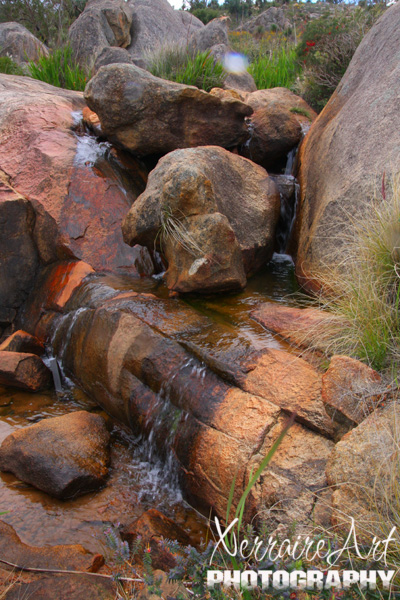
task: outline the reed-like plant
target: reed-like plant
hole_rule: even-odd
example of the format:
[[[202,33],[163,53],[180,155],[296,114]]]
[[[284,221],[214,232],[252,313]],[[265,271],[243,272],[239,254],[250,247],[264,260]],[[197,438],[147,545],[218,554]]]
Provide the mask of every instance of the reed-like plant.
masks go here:
[[[0,57],[0,73],[8,74],[13,75],[24,75],[24,71],[22,69],[17,63],[13,61],[11,57],[7,56],[4,56]]]
[[[56,49],[47,56],[42,55],[37,62],[30,62],[28,66],[29,72],[31,77],[45,82],[57,87],[73,90],[82,91],[85,89],[87,77],[86,73],[77,63],[73,55],[73,51],[69,45]]]

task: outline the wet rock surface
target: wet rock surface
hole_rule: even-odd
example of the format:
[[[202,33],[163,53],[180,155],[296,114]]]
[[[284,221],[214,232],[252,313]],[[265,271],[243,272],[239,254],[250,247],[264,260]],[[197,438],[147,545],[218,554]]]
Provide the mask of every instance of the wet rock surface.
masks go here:
[[[0,520],[0,557],[9,562],[22,568],[27,567],[41,569],[51,569],[74,570],[93,572],[97,572],[104,563],[104,558],[99,555],[94,555],[86,551],[80,544],[72,545],[62,545],[47,547],[38,547],[28,545],[22,542],[12,527],[4,522]],[[2,563],[1,568],[13,569],[12,565],[7,566]]]
[[[140,196],[124,220],[123,231],[125,241],[130,244],[140,244],[152,249],[157,242],[168,262],[166,280],[168,288],[182,292],[196,291],[205,292],[244,287],[247,275],[253,273],[272,256],[275,229],[279,214],[279,192],[265,170],[238,156],[216,147],[201,148],[175,151],[162,159],[151,174],[145,193]]]
[[[165,154],[178,148],[201,146],[212,144],[228,148],[236,146],[247,138],[247,128],[244,118],[252,113],[251,107],[233,99],[222,100],[197,88],[163,80],[134,65],[121,64],[102,67],[86,86],[85,98],[89,107],[98,114],[104,134],[112,141],[137,155]],[[160,104],[164,108],[160,112]]]
[[[7,226],[0,238],[5,243],[5,276],[15,269],[16,276],[13,284],[11,276],[0,285],[0,293],[5,294],[4,306],[12,308],[21,304],[34,280],[39,263],[47,264],[63,258],[76,258],[85,260],[96,269],[138,272],[137,261],[141,262],[139,250],[130,251],[124,243],[118,222],[130,207],[135,198],[144,190],[147,173],[128,157],[129,169],[124,165],[125,157],[113,153],[107,145],[102,145],[88,135],[77,135],[74,118],[79,120],[84,101],[81,93],[63,90],[29,78],[0,75],[0,136],[2,147],[0,170],[7,174],[7,179],[0,190],[2,222]]]
[[[102,417],[83,411],[71,413],[71,414],[44,420],[37,424],[19,430],[13,433],[4,440],[0,448],[0,470],[11,472],[20,479],[58,498],[67,498],[98,489],[105,484],[108,472],[109,454],[109,435]]]
[[[21,330],[18,330],[4,340],[0,345],[0,351],[22,352],[34,354],[41,356],[44,352],[44,344],[34,336],[32,336],[26,332]]]

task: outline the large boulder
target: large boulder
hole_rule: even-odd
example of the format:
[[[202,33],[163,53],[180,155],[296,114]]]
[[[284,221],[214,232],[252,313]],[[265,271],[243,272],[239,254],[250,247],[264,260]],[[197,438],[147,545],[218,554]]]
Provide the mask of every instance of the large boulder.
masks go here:
[[[78,18],[71,26],[69,30],[69,40],[76,58],[81,65],[91,69],[95,62],[97,56],[104,47],[115,46],[125,48],[131,44],[132,5],[124,0],[89,0],[84,10]]]
[[[9,308],[18,307],[26,297],[40,263],[50,263],[63,258],[83,259],[96,269],[130,272],[137,274],[137,261],[141,253],[140,249],[132,253],[123,242],[120,223],[133,202],[144,189],[147,174],[146,169],[131,157],[114,151],[106,144],[99,144],[94,137],[77,130],[75,123],[79,123],[84,101],[81,93],[60,89],[30,78],[0,75],[0,172],[4,173],[0,190],[0,249],[4,266],[0,276],[0,303]]]
[[[103,131],[109,139],[138,155],[164,154],[178,148],[201,146],[213,144],[228,148],[235,146],[247,138],[247,128],[244,118],[252,113],[252,109],[241,102],[230,98],[222,100],[197,88],[163,80],[134,65],[120,64],[102,67],[88,84],[85,91],[85,98],[90,108],[98,114]]]
[[[248,158],[268,169],[273,169],[279,172],[282,161],[286,161],[288,153],[297,146],[304,134],[309,128],[312,121],[317,115],[304,100],[286,88],[274,88],[266,90],[259,90],[248,94],[245,101],[255,111],[249,120],[251,133],[251,138],[241,147],[241,153]]]
[[[0,448],[0,470],[11,472],[21,480],[57,498],[64,499],[96,490],[104,485],[108,474],[109,452],[109,435],[103,417],[80,410],[64,416],[46,419],[34,425],[14,431],[3,442]]]
[[[225,17],[221,17],[211,21],[204,27],[194,32],[190,39],[189,48],[194,52],[204,52],[217,45],[221,45],[228,46],[229,42],[228,35],[228,25],[229,19]]]
[[[296,227],[298,240],[296,268],[297,275],[305,286],[310,289],[318,287],[318,271],[345,263],[344,257],[349,241],[353,239],[355,223],[364,217],[371,208],[376,176],[380,181],[384,173],[390,171],[397,173],[400,169],[400,117],[398,93],[398,84],[400,76],[400,61],[398,51],[400,43],[400,4],[396,3],[386,11],[361,42],[341,82],[328,103],[313,125],[301,149],[300,156],[300,170],[301,196]]]
[[[217,147],[206,147],[193,149],[178,150],[161,159],[155,169],[151,172],[146,190],[133,205],[123,224],[124,240],[131,245],[140,243],[152,249],[157,241],[168,262],[166,280],[169,288],[181,292],[198,291],[207,292],[245,286],[247,275],[255,271],[273,255],[274,233],[279,214],[280,199],[278,190],[264,169],[239,156]]]
[[[12,60],[20,64],[32,61],[36,62],[40,57],[48,55],[48,48],[27,29],[22,25],[16,22],[8,22],[6,23],[0,23],[0,56],[10,56]]]
[[[192,34],[204,28],[203,23],[193,15],[185,11],[180,11],[174,10],[168,0],[134,0],[133,7],[133,19],[131,32],[132,40],[128,50],[135,59],[146,59],[148,55],[163,48],[176,44],[183,45],[187,44]]]

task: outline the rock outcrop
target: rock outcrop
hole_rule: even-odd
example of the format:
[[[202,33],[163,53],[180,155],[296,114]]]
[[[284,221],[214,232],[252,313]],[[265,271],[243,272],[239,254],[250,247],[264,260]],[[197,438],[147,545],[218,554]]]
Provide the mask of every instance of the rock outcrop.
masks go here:
[[[109,140],[140,156],[155,154],[163,154],[179,148],[209,145],[217,145],[227,148],[233,147],[247,139],[247,128],[244,118],[252,113],[252,109],[241,102],[230,98],[222,100],[197,88],[163,80],[134,65],[120,64],[102,67],[86,86],[85,98],[89,106],[99,117],[103,131]]]
[[[20,64],[26,63],[30,61],[36,62],[40,57],[48,55],[48,48],[27,29],[22,25],[16,22],[7,22],[5,23],[0,23],[0,56],[10,56],[12,60]]]
[[[371,206],[376,179],[380,190],[383,173],[400,172],[400,113],[398,109],[398,83],[400,75],[400,62],[397,50],[400,44],[400,4],[396,3],[386,11],[367,34],[356,51],[344,77],[330,100],[313,125],[300,151],[300,172],[301,196],[296,227],[297,247],[296,272],[301,282],[309,289],[318,289],[318,272],[346,263],[344,259],[350,242],[354,237],[354,223],[364,219]]]
[[[286,88],[273,88],[266,90],[259,90],[247,95],[245,101],[254,111],[249,120],[250,125],[251,137],[241,148],[241,153],[248,158],[268,169],[278,170],[282,162],[284,167],[289,152],[298,145],[304,134],[309,128],[312,121],[317,115],[304,100]]]
[[[57,498],[64,499],[99,489],[105,483],[108,473],[109,451],[109,436],[103,417],[82,410],[58,417],[46,419],[34,425],[15,431],[4,440],[0,448],[0,470],[10,472],[23,481]]]
[[[22,352],[34,354],[41,356],[44,352],[44,343],[34,336],[32,336],[28,333],[21,330],[17,330],[0,344],[0,351]]]
[[[225,17],[214,19],[202,28],[200,28],[192,35],[189,43],[189,47],[192,52],[204,52],[211,49],[215,46],[220,45],[228,46],[229,42],[228,35],[228,19]]]
[[[275,228],[279,215],[279,192],[265,170],[245,159],[216,146],[208,146],[203,148],[177,150],[164,157],[150,175],[146,190],[133,205],[123,224],[124,240],[131,245],[140,244],[152,249],[157,242],[168,263],[166,278],[167,286],[173,290],[183,292],[199,291],[205,292],[244,287],[247,275],[253,273],[272,256]]]
[[[95,276],[74,291],[61,314],[38,309],[27,313],[33,332],[53,340],[53,349],[66,369],[91,397],[101,404],[107,412],[131,427],[134,432],[149,436],[162,456],[171,458],[170,464],[175,466],[170,478],[178,474],[186,494],[201,504],[213,506],[218,515],[224,515],[234,473],[238,472],[234,504],[238,501],[252,470],[258,466],[286,424],[292,407],[286,404],[283,410],[275,401],[281,402],[284,394],[276,390],[274,394],[262,383],[264,362],[255,349],[230,354],[229,375],[212,360],[210,348],[201,363],[185,346],[183,339],[193,340],[215,330],[215,323],[177,298],[164,300],[148,293],[118,291]],[[307,522],[318,502],[319,493],[325,484],[324,468],[333,445],[325,428],[323,435],[303,424],[297,423],[291,428],[287,443],[280,447],[248,505],[249,514],[269,509],[279,502],[279,514],[271,513],[272,527],[295,520],[301,525]],[[293,355],[282,352],[280,369],[286,368],[286,391],[292,390],[293,406],[297,400],[295,379],[306,365],[293,364]],[[309,409],[318,384],[318,377],[309,368]],[[37,300],[45,296],[47,284],[43,279],[34,295]],[[305,410],[303,414],[304,422],[317,424],[317,419]],[[223,339],[231,329],[220,325],[216,335]],[[302,401],[307,399],[306,383],[301,391]]]

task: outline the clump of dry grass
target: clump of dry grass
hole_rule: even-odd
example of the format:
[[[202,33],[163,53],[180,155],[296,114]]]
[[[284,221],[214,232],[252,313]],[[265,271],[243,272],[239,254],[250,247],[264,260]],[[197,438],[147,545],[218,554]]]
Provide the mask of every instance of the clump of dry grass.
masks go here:
[[[321,334],[323,334],[323,345],[327,354],[347,354],[368,363],[372,367],[381,371],[388,370],[397,382],[396,372],[400,361],[400,315],[399,311],[400,295],[400,173],[396,173],[386,182],[383,176],[381,189],[362,217],[362,221],[354,223],[354,235],[347,245],[345,258],[337,268],[328,268],[314,276],[322,285],[318,300],[320,307],[332,315],[340,327],[325,327],[323,332],[316,330],[310,334],[316,347],[321,347]]]

